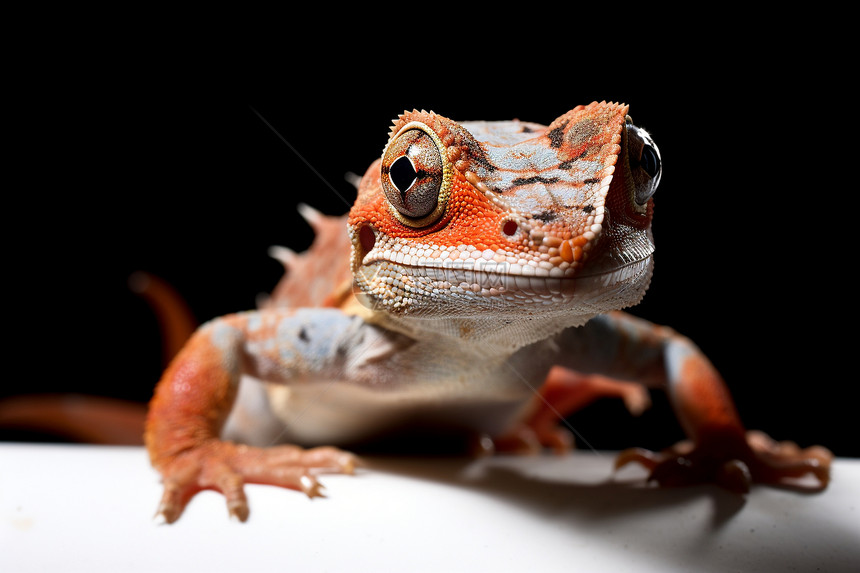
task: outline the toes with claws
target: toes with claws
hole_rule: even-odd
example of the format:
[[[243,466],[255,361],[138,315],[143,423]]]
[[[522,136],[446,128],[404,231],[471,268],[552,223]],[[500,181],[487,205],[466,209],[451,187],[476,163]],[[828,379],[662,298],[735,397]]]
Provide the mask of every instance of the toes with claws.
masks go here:
[[[753,484],[764,484],[794,488],[807,491],[820,491],[828,486],[832,453],[820,446],[803,449],[790,442],[776,442],[760,432],[748,432],[745,438],[739,440],[724,437],[703,442],[694,446],[686,442],[659,453],[637,448],[625,450],[616,459],[616,470],[634,461],[650,471],[649,480],[664,486],[679,486],[706,483],[714,483],[730,491],[742,494],[748,492]],[[815,484],[807,485],[802,479],[810,476],[814,478]]]
[[[280,446],[268,448],[258,448],[214,440],[178,454],[170,460],[166,461],[158,468],[163,476],[164,492],[156,514],[166,523],[173,523],[179,518],[188,502],[200,491],[209,489],[221,492],[225,499],[230,517],[245,522],[250,512],[247,498],[244,491],[244,484],[250,483],[274,485],[303,492],[309,497],[322,497],[322,486],[314,474],[321,473],[353,474],[358,461],[352,454],[334,448],[326,447],[306,450],[295,446]]]

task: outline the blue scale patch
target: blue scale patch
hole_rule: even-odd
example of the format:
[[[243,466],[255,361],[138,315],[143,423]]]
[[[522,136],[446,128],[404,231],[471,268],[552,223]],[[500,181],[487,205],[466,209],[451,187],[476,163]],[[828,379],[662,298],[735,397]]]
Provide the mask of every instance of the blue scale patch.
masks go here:
[[[309,364],[316,363],[320,365],[330,362],[333,355],[337,352],[343,333],[349,328],[352,318],[337,310],[331,309],[300,309],[290,316],[281,319],[277,328],[277,338],[280,356],[285,363],[294,363],[298,359]]]

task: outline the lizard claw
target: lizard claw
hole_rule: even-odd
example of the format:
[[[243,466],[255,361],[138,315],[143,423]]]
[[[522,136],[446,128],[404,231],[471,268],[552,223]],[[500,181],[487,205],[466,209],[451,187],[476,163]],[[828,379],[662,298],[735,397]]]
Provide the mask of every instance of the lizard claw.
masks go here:
[[[300,479],[300,490],[310,498],[321,497],[325,497],[321,491],[323,488],[322,484],[314,477],[309,475],[303,475]]]
[[[620,453],[615,464],[616,470],[630,463],[638,463],[650,471],[649,481],[654,481],[663,486],[679,486],[706,483],[714,483],[732,492],[743,494],[749,491],[753,483],[787,486],[793,485],[801,489],[812,491],[820,491],[828,485],[833,454],[825,448],[818,446],[802,449],[790,442],[777,443],[761,432],[747,432],[745,440],[712,440],[694,447],[690,442],[683,442],[665,451],[658,453],[638,448],[629,449]],[[818,481],[816,486],[799,485],[796,481],[810,474]]]
[[[353,474],[359,462],[354,455],[334,448],[326,447],[305,450],[295,446],[280,446],[268,448],[258,448],[213,440],[181,453],[157,466],[163,477],[164,491],[155,516],[165,523],[173,523],[180,517],[189,501],[201,490],[210,489],[221,492],[225,498],[229,516],[243,522],[247,520],[250,512],[244,489],[245,482],[274,485],[303,492],[310,498],[323,497],[322,484],[311,474],[310,470],[326,473]]]

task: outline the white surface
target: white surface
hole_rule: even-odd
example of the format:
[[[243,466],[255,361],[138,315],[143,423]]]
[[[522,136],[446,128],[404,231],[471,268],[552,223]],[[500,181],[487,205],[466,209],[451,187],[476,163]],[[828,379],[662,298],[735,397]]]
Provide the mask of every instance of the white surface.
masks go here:
[[[830,489],[813,495],[758,487],[744,500],[712,487],[661,490],[638,486],[640,473],[628,470],[612,479],[612,454],[576,453],[566,457],[398,460],[374,458],[358,476],[323,476],[328,498],[312,500],[294,492],[263,486],[247,486],[252,515],[246,524],[228,520],[222,497],[210,491],[197,495],[176,525],[157,525],[151,518],[160,495],[160,483],[141,448],[0,444],[0,572],[13,573],[28,571],[375,571],[602,571],[860,571],[860,460],[837,460]]]

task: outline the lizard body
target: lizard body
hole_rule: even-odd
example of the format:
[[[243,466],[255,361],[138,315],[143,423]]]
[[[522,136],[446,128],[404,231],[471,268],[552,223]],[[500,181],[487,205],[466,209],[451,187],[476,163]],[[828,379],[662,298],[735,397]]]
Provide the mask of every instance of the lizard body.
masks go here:
[[[431,112],[406,112],[395,121],[382,157],[367,169],[345,224],[309,212],[312,225],[345,231],[325,231],[306,256],[281,253],[293,270],[262,309],[216,319],[202,326],[166,370],[151,404],[145,435],[151,459],[164,478],[165,492],[159,511],[169,522],[177,519],[196,490],[211,488],[224,492],[231,514],[245,520],[249,512],[241,485],[246,482],[270,483],[318,495],[311,467],[350,472],[356,459],[335,447],[408,427],[437,426],[492,436],[501,450],[548,446],[564,451],[570,438],[556,427],[557,418],[600,396],[622,397],[635,412],[647,405],[641,384],[666,388],[691,443],[661,455],[635,449],[622,453],[618,463],[639,462],[652,469],[654,479],[665,484],[714,481],[741,491],[755,481],[775,483],[811,472],[826,485],[830,456],[824,449],[801,450],[746,433],[718,373],[691,341],[675,332],[618,312],[642,299],[653,271],[652,198],[661,177],[660,155],[650,136],[631,122],[625,105],[601,102],[575,108],[547,126],[524,122],[455,122]],[[332,293],[303,284],[323,275]],[[352,271],[356,294],[350,293],[346,270]],[[267,447],[275,437],[291,444]],[[249,446],[223,439],[228,433]]]

